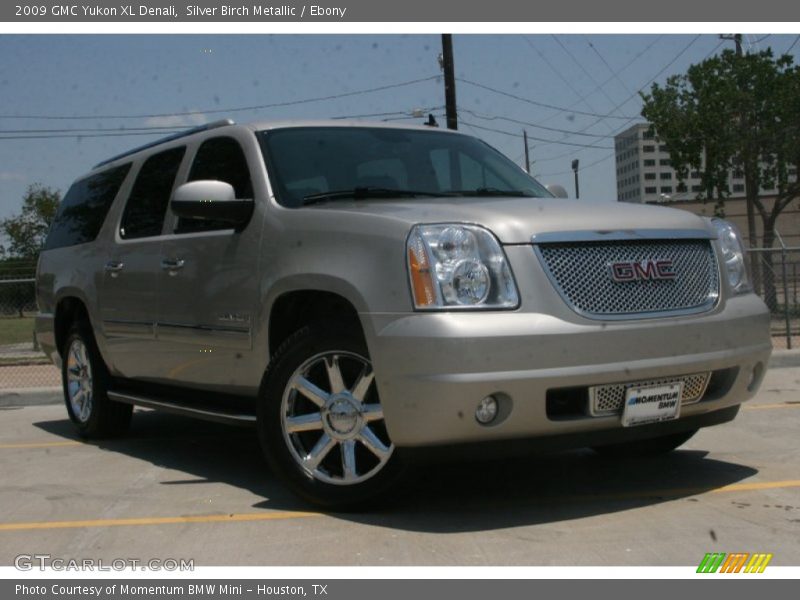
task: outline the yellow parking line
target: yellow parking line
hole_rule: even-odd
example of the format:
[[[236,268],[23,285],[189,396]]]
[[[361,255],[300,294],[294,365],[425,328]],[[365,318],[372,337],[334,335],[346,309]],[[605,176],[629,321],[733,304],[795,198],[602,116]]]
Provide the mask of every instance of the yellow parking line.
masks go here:
[[[63,521],[26,522],[14,523],[0,523],[0,531],[38,530],[99,527],[133,526],[190,523],[242,522],[282,520],[323,516],[322,513],[306,512],[273,512],[269,513],[254,513],[165,517],[156,517]]]
[[[800,408],[800,403],[774,403],[772,404],[751,405],[743,407],[746,410],[762,410],[769,409],[792,408]]]
[[[0,449],[13,449],[36,448],[62,447],[69,446],[77,446],[85,444],[79,441],[59,441],[57,442],[44,442],[22,443],[18,443],[0,444]]]
[[[770,489],[800,487],[800,480],[784,480],[786,481],[762,482],[744,483],[732,484],[711,490],[708,491],[711,493],[720,493],[742,491],[746,491]]]

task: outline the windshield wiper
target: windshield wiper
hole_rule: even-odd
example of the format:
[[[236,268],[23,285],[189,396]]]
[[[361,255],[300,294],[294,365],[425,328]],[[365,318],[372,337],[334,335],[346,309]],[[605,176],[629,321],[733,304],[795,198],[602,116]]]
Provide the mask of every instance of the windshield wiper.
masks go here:
[[[357,187],[346,190],[331,191],[308,195],[303,198],[303,205],[306,206],[314,204],[342,199],[390,198],[416,197],[420,196],[439,197],[451,195],[442,193],[416,190],[397,189],[376,187]]]
[[[448,193],[453,194],[457,194],[467,196],[494,196],[501,197],[505,196],[518,197],[531,197],[530,194],[520,190],[506,190],[490,187],[481,187],[476,189],[464,190],[453,190]]]

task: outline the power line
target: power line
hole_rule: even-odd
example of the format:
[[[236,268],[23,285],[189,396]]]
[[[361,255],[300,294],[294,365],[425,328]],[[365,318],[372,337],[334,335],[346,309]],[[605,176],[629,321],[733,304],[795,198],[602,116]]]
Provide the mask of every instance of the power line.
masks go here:
[[[585,133],[578,131],[544,126],[534,123],[498,115],[490,115],[478,113],[472,110],[458,106],[459,112],[464,112],[470,114],[475,117],[484,120],[501,120],[516,124],[527,126],[570,135],[580,135],[588,137],[604,139],[613,138],[612,134],[601,134]]]
[[[0,118],[9,119],[77,120],[88,119],[133,119],[203,115],[227,113],[232,113],[298,105],[331,100],[394,89],[404,87],[438,79],[439,75],[432,76],[381,86],[337,94],[258,105],[220,109],[210,109],[186,111],[182,112],[127,115],[0,115]]]
[[[641,87],[639,91],[643,89],[657,78],[670,66],[696,41],[699,36],[697,36],[671,61],[663,68],[657,74]],[[582,171],[590,168],[610,159],[616,155],[614,151],[585,166],[580,169]],[[557,176],[572,173],[570,169],[555,173],[549,173],[536,176]],[[702,60],[708,59],[711,55],[715,53],[724,42],[724,40],[718,43]],[[566,153],[556,157],[541,160],[538,162],[545,162],[555,160],[573,155],[573,153]],[[622,125],[617,131],[623,130],[630,122]],[[799,34],[795,42],[800,39]],[[582,152],[581,149],[576,152]]]
[[[590,110],[594,111],[596,109],[585,99],[589,96],[581,96],[580,92],[576,89],[568,79],[564,76],[560,70],[555,68],[555,67],[541,50],[527,37],[523,37],[523,39],[532,50],[536,52],[541,59],[550,69],[575,95],[579,100],[574,106],[583,102]]]
[[[0,135],[0,141],[5,140],[49,139],[68,138],[90,138],[113,137],[139,136],[144,135],[164,135],[181,133],[182,130],[174,130],[159,132],[137,132],[115,133],[87,133],[83,134],[79,133],[65,134],[19,135]]]
[[[14,129],[0,130],[0,134],[31,134],[72,133],[78,135],[85,133],[111,132],[120,133],[143,132],[151,131],[155,133],[168,133],[174,131],[176,127],[163,126],[159,127],[138,127],[124,128],[120,127],[114,128],[77,128],[55,129]]]
[[[456,78],[458,82],[473,86],[482,89],[523,102],[533,105],[563,112],[568,112],[587,116],[603,118],[610,118],[624,120],[638,117],[619,116],[610,114],[605,114],[576,110],[564,107],[541,102],[522,97],[490,86],[458,77],[460,78]]]
[[[576,103],[572,104],[569,108],[571,109],[576,106],[585,98],[594,93],[599,89],[607,84],[628,68],[642,56],[646,53],[665,36],[663,35],[659,35],[649,44],[645,48],[639,52],[623,66],[616,71],[612,75],[579,99]],[[557,115],[553,115],[540,122],[545,123],[553,119]]]
[[[599,85],[593,76],[575,56],[559,38],[558,36],[550,34],[551,36],[570,58],[590,80],[597,86]],[[600,87],[599,90],[612,105],[614,101],[609,95],[604,88]]]
[[[395,111],[376,113],[334,116],[329,118],[336,120],[357,119],[380,117],[393,117],[400,115],[397,119],[404,118],[423,118],[420,116],[416,116],[409,113],[412,111],[404,110]],[[439,110],[445,108],[442,104],[441,106],[426,107],[415,109],[426,114],[423,116],[427,116],[427,113]]]
[[[791,51],[800,40],[800,35],[797,35],[794,41],[791,45],[785,52],[786,53],[792,52]]]
[[[600,52],[597,48],[589,39],[584,36],[585,40],[589,46],[594,52],[612,75],[612,78],[615,78],[628,93],[632,93],[630,89],[627,85],[614,71],[611,66],[605,58]]]
[[[20,129],[0,130],[0,140],[48,139],[71,138],[120,137],[135,135],[167,135],[181,132],[190,128],[162,127],[101,128],[47,129]],[[411,115],[406,111],[387,112],[356,115],[346,115],[330,117],[332,120],[357,119],[376,117],[386,117],[383,121],[410,119],[416,119],[421,117],[415,115]],[[438,110],[443,106],[419,109],[426,113]]]
[[[560,144],[584,148],[607,149],[614,149],[608,146],[602,146],[585,144],[570,142],[564,142],[556,140],[550,140],[529,135],[528,138],[538,141],[555,144]],[[511,132],[504,130],[479,125],[461,120],[466,124],[476,129],[484,130],[501,134],[517,138],[523,138],[523,134]]]
[[[617,70],[612,72],[611,76],[604,80],[597,86],[588,92],[576,102],[568,107],[571,109],[581,103],[584,99],[616,78],[621,81],[618,76],[626,70],[661,40],[664,36],[663,34],[658,36],[633,56],[630,60]],[[558,114],[554,114],[539,122],[536,126],[541,127],[546,123],[555,118]],[[593,135],[584,133],[587,128],[573,133],[577,135]],[[566,154],[548,159],[544,159],[543,162],[563,158]],[[524,154],[524,151],[514,161],[518,162]],[[602,137],[614,137],[610,134]],[[595,134],[599,136],[602,134]]]
[[[633,93],[621,103],[615,106],[613,110],[616,110],[631,100],[649,85],[651,84],[678,60],[702,35],[698,34],[665,65],[652,77],[635,92]],[[629,126],[633,122],[641,118],[637,116],[629,119],[612,133],[619,133]],[[563,154],[555,157],[540,160],[539,162],[546,162],[560,159],[572,155],[568,153]],[[584,132],[600,122],[599,118],[579,131]],[[723,42],[719,42],[715,47],[707,56],[706,58],[712,54],[720,47]]]
[[[773,34],[767,34],[755,40],[749,40],[748,38],[748,43],[751,47],[769,38]]]

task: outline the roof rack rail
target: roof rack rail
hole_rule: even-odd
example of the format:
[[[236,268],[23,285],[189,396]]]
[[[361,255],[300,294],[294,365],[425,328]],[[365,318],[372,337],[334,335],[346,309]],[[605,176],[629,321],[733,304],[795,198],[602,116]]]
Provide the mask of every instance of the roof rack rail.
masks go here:
[[[97,164],[92,168],[95,169],[125,157],[146,149],[196,133],[235,124],[232,119],[223,119],[188,129],[183,131],[134,148],[123,153],[116,155]]]

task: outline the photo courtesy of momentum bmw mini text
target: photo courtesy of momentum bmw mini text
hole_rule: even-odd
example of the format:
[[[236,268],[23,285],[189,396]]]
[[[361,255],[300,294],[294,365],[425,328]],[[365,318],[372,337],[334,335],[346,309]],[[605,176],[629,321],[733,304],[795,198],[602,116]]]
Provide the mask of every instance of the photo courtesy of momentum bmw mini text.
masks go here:
[[[800,578],[800,179],[800,9],[765,0],[758,21],[734,0],[723,24],[709,7],[675,0],[666,17],[685,13],[694,23],[659,22],[656,7],[624,3],[524,6],[501,0],[492,5],[361,1],[334,4],[169,2],[57,4],[0,5],[0,597],[57,598],[203,597],[480,598],[536,592],[569,595],[637,593],[684,597],[713,584],[728,597]]]

